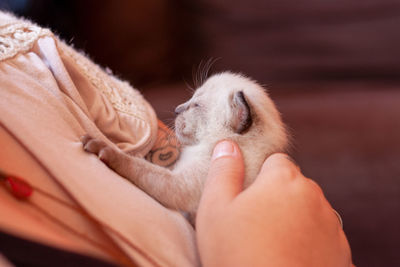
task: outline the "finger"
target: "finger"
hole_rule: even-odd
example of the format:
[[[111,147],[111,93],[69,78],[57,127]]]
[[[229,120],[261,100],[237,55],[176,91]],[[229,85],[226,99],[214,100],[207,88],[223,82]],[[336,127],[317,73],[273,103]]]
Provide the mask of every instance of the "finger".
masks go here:
[[[275,153],[268,157],[264,163],[259,174],[254,183],[253,183],[255,187],[258,187],[260,183],[262,184],[274,182],[278,181],[279,182],[287,182],[296,178],[301,175],[300,169],[288,155],[283,153]]]
[[[200,203],[200,207],[205,207],[207,208],[212,207],[212,209],[216,211],[221,209],[237,195],[242,191],[244,175],[244,165],[242,155],[238,146],[233,141],[224,140],[217,144],[214,149],[210,168]]]

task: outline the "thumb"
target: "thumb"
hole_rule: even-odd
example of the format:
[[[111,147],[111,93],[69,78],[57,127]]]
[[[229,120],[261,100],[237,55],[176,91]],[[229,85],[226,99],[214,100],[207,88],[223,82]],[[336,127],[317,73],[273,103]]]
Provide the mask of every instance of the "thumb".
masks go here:
[[[217,211],[224,207],[228,203],[232,200],[242,191],[244,175],[244,165],[241,152],[237,144],[232,141],[225,140],[218,143],[215,147],[213,153],[209,171],[201,199],[200,206],[209,207]]]

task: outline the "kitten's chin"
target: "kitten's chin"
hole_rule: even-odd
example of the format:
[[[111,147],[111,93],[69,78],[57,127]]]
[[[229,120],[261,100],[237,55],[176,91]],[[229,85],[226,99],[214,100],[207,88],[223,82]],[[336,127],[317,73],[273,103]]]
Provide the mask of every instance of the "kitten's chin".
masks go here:
[[[175,134],[179,142],[182,146],[194,145],[196,143],[191,136],[192,135],[187,135],[180,131],[176,130]]]

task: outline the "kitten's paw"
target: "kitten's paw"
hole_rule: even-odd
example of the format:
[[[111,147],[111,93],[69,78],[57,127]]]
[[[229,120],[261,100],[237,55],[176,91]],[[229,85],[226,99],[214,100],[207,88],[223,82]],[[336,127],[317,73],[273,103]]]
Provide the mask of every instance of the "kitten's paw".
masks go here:
[[[106,146],[99,151],[98,156],[99,159],[113,169],[115,168],[115,162],[114,162],[119,154],[111,147],[110,146]]]
[[[104,141],[96,138],[94,138],[89,135],[85,135],[81,137],[81,141],[83,146],[83,149],[87,152],[92,153],[98,156],[99,159],[107,164],[115,157],[116,151]]]
[[[81,143],[82,141],[83,149],[87,152],[92,153],[98,155],[101,149],[108,146],[105,142],[99,139],[91,137],[90,135],[85,135],[81,137]]]

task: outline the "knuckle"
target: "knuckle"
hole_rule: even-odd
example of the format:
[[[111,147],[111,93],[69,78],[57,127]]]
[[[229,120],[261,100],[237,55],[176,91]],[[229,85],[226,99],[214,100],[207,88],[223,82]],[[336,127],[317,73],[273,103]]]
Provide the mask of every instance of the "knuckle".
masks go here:
[[[289,163],[287,164],[293,164],[293,160],[286,154],[282,153],[274,153],[267,159],[274,162],[284,163],[283,162]]]
[[[288,155],[281,153],[275,153],[270,156],[264,163],[262,169],[264,170],[268,170],[269,173],[278,177],[286,178],[290,178],[292,179],[297,177],[300,173],[299,168],[293,162],[289,157]]]
[[[298,174],[297,170],[296,170],[285,164],[278,164],[280,165],[276,165],[273,169],[270,170],[269,174],[271,177],[275,177],[275,178],[292,180],[296,178]]]
[[[308,182],[310,189],[311,190],[313,190],[313,192],[319,195],[323,195],[323,192],[321,188],[314,180],[307,178],[306,179],[307,183]]]
[[[315,202],[319,202],[319,199],[320,201],[322,194],[323,196],[322,190],[317,184],[317,183],[312,180],[308,178],[304,178],[297,181],[296,192],[299,195],[307,198],[314,201]]]

